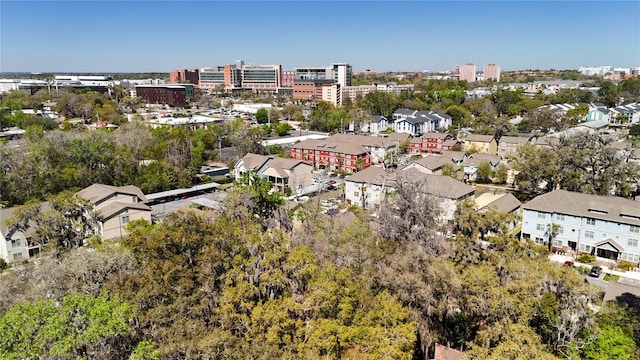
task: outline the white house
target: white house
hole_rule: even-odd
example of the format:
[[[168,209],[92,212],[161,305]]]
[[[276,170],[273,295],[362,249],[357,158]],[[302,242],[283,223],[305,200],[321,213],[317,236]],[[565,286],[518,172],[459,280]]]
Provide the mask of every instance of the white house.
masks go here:
[[[441,112],[427,111],[421,111],[405,109],[398,109],[393,114],[393,119],[394,119],[392,127],[394,132],[403,133],[407,133],[413,136],[419,136],[425,133],[435,132],[441,129],[448,129],[452,122],[452,118],[448,115]]]
[[[381,167],[372,166],[345,179],[345,198],[350,204],[367,209],[372,209],[381,204],[384,196],[395,189],[397,177],[401,176],[405,178],[426,183],[426,190],[428,194],[437,197],[440,203],[442,213],[441,217],[444,222],[452,219],[458,202],[465,198],[474,194],[474,188],[450,177],[423,173],[413,168],[397,171],[386,170]]]
[[[297,160],[249,153],[236,163],[235,168],[235,179],[238,180],[247,172],[256,172],[259,176],[272,182],[274,186],[279,192],[284,193],[288,187],[294,193],[300,193],[305,188],[311,185],[313,166],[300,160]]]
[[[386,131],[389,127],[389,122],[387,118],[383,116],[371,116],[368,122],[364,123],[361,128],[362,132],[374,134],[378,134],[381,132]]]
[[[548,244],[551,240],[553,251],[595,254],[600,260],[627,260],[637,264],[640,260],[640,202],[618,197],[608,197],[572,192],[564,190],[557,190],[538,196],[523,206],[522,233],[522,238],[540,244]]]

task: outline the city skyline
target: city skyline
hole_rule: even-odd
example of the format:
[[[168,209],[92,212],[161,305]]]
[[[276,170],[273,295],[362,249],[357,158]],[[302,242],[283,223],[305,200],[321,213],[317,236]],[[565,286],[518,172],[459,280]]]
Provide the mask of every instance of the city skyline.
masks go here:
[[[640,65],[640,2],[452,2],[318,1],[261,1],[257,2],[195,1],[184,2],[162,1],[107,2],[103,1],[4,1],[0,2],[0,72],[168,72],[177,68],[197,68],[229,64],[241,58],[248,64],[281,64],[283,69],[346,62],[356,71],[368,69],[380,71],[451,71],[458,65],[474,63],[479,71],[487,64],[497,64],[505,71],[531,69],[577,69],[581,66],[607,65],[636,67]],[[589,26],[596,21],[607,26]]]

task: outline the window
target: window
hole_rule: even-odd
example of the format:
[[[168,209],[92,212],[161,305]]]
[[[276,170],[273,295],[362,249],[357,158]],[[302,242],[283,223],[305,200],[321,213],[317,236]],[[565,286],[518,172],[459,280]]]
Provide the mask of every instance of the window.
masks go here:
[[[354,196],[359,196],[359,192],[358,191],[354,191]]]
[[[11,247],[17,247],[21,246],[21,240],[19,239],[14,239],[16,240],[11,240]]]
[[[595,235],[594,231],[585,231],[585,238],[593,239],[595,236]]]
[[[640,256],[635,254],[626,253],[622,253],[620,257],[623,260],[632,261],[630,262],[636,263],[640,262]]]
[[[595,225],[596,220],[592,218],[587,218],[586,223],[588,225]]]
[[[629,230],[630,232],[635,233],[640,233],[640,227],[638,226],[636,226],[630,225]]]
[[[563,234],[564,232],[564,228],[561,226],[557,226],[557,234]]]
[[[565,216],[561,214],[557,214],[556,216],[556,220],[559,221],[565,221]]]
[[[579,250],[582,252],[590,253],[591,252],[592,246],[583,244],[580,244]]]
[[[546,214],[544,213],[538,213],[538,218],[544,219],[546,218]]]
[[[563,241],[561,240],[554,240],[553,243],[554,246],[561,247],[563,245]]]
[[[21,252],[19,253],[15,253],[13,254],[13,258],[14,260],[22,258],[22,254]]]
[[[133,196],[132,198],[132,202],[134,203],[138,203],[138,198],[137,196]]]
[[[628,246],[637,247],[638,247],[638,239],[633,238],[629,238],[627,244]]]
[[[543,224],[537,224],[536,226],[536,230],[541,231],[545,231],[546,229],[545,225]]]
[[[121,221],[122,219],[122,224],[124,224],[128,223],[130,219],[128,215],[124,216],[122,216]]]

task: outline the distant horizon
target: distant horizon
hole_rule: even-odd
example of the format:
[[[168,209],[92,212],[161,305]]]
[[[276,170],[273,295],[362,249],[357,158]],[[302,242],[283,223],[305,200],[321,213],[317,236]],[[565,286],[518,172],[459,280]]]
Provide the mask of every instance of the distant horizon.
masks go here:
[[[310,66],[325,66],[337,62],[348,62],[355,71],[373,70],[383,73],[392,72],[453,71],[456,65],[474,63],[479,70],[489,63],[497,64],[504,71],[539,70],[547,69],[576,70],[582,66],[640,67],[640,2],[512,1],[298,1],[182,1],[25,1],[3,0],[0,9],[0,73],[105,73],[101,69],[110,69],[107,73],[169,72],[175,69],[211,67],[230,64],[239,58],[252,65],[279,64],[285,70]],[[607,26],[584,26],[591,18]]]
[[[130,74],[153,73],[164,73],[168,74],[174,70],[183,69],[201,69],[199,68],[176,68],[166,71],[44,71],[40,72],[22,71],[1,71],[0,75],[5,74],[27,74],[31,75],[54,74],[93,74],[97,75],[112,74]],[[454,71],[452,70],[441,70],[443,71],[423,69],[425,70],[408,70],[386,71],[380,71],[373,69],[364,69],[366,70],[353,69],[354,73],[360,73],[369,71],[373,73],[445,73]],[[540,71],[578,71],[580,68],[570,69],[548,68],[546,69],[525,69],[507,70],[501,69],[501,72]],[[593,67],[610,66],[614,68],[640,68],[640,66],[624,66],[602,65],[584,65],[583,67]],[[481,71],[483,67],[478,67],[476,71]],[[253,65],[269,65],[267,64],[250,64]],[[282,69],[285,70],[292,70],[297,67],[289,69]]]

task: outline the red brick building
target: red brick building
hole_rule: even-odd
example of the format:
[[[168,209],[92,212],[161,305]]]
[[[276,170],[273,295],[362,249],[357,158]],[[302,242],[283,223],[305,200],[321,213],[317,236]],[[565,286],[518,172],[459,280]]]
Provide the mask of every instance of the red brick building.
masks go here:
[[[176,69],[170,73],[170,84],[189,83],[197,86],[199,83],[199,69]]]
[[[334,83],[334,80],[330,79],[320,79],[318,80],[295,80],[293,87],[293,99],[296,100],[311,100],[309,99],[322,100],[323,98],[323,87],[327,86],[331,87]]]
[[[318,140],[310,139],[294,144],[291,150],[291,156],[293,159],[305,161],[320,169],[343,170],[351,173],[367,168],[371,165],[371,156],[368,150],[364,146],[351,142],[334,141],[330,139]]]
[[[448,134],[444,133],[426,133],[421,137],[415,138],[411,140],[410,147],[410,152],[413,154],[425,153],[434,154],[442,154],[443,151],[448,150],[452,150],[451,148],[455,145],[456,141],[451,145],[452,136]]]
[[[136,88],[136,96],[143,99],[148,104],[168,105],[173,107],[186,106],[188,102],[191,98],[193,93],[193,89],[191,85],[138,85]],[[189,90],[187,86],[191,87],[190,91],[191,95],[189,97]]]

